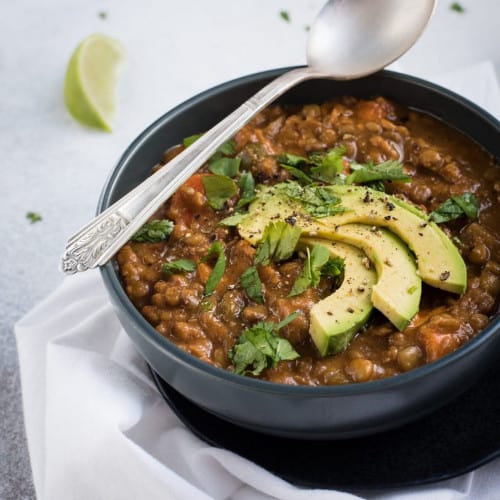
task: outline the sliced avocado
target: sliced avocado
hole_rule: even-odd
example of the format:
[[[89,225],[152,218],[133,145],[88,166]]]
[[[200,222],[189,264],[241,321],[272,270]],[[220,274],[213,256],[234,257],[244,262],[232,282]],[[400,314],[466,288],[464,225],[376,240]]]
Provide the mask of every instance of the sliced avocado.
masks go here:
[[[331,354],[344,350],[355,334],[366,322],[372,310],[371,296],[373,287],[377,279],[375,271],[365,265],[366,261],[366,254],[359,249],[347,244],[315,238],[300,238],[299,247],[321,245],[327,248],[331,256],[343,258],[345,263],[344,278],[339,288],[333,293],[313,306],[310,311],[310,334],[312,339],[321,355]]]
[[[422,289],[422,282],[417,273],[417,268],[415,260],[408,248],[399,238],[386,229],[359,224],[347,224],[340,226],[336,226],[331,235],[331,239],[339,240],[362,249],[376,268],[377,274],[377,282],[373,289],[371,300],[374,306],[390,320],[399,330],[403,330],[418,311]]]
[[[458,250],[441,229],[417,208],[390,195],[361,186],[340,186],[334,185],[325,187],[331,194],[339,197],[341,206],[345,208],[344,212],[321,218],[314,218],[306,212],[301,202],[286,196],[286,183],[282,183],[261,189],[255,201],[250,205],[248,216],[239,224],[238,228],[241,236],[254,245],[258,242],[267,223],[271,220],[286,220],[301,227],[306,235],[331,238],[332,228],[351,223],[362,223],[370,225],[387,227],[401,238],[416,255],[419,274],[422,280],[432,286],[448,291],[461,294],[466,290],[467,277],[465,264]]]

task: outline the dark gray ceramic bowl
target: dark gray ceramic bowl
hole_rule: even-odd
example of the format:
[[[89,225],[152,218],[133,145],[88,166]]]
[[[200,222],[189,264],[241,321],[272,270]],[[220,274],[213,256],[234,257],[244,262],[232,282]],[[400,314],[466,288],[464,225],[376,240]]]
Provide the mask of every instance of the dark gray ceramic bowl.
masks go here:
[[[472,385],[500,356],[500,317],[492,322],[484,331],[462,348],[436,362],[395,377],[364,383],[341,386],[315,387],[287,386],[244,377],[211,366],[188,354],[157,333],[133,306],[122,288],[115,265],[112,261],[102,269],[102,276],[118,315],[126,331],[145,359],[166,382],[196,404],[223,419],[253,430],[280,436],[307,439],[339,439],[370,434],[398,426],[424,415],[444,404]],[[99,213],[145,178],[167,148],[181,142],[182,138],[209,128],[287,68],[250,75],[218,86],[194,97],[165,114],[141,134],[124,153],[105,185],[98,208]],[[349,82],[317,80],[301,84],[284,95],[281,100],[290,103],[318,102],[344,95],[367,97],[381,95],[407,106],[430,113],[469,136],[495,157],[500,157],[500,127],[498,121],[476,106],[457,95],[427,82],[403,75],[385,71],[369,77]]]

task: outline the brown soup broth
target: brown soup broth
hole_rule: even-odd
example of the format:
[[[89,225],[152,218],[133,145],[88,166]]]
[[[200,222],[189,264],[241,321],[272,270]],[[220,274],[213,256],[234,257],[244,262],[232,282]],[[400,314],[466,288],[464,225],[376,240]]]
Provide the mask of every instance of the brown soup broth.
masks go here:
[[[248,299],[239,277],[253,262],[255,249],[239,237],[236,228],[220,226],[219,221],[232,214],[239,198],[238,194],[219,211],[208,206],[200,175],[210,175],[206,164],[160,208],[152,219],[167,218],[174,222],[174,230],[167,240],[156,243],[130,241],[120,251],[117,258],[124,289],[134,304],[158,332],[192,355],[221,368],[232,370],[228,353],[244,330],[259,321],[278,322],[296,310],[304,313],[280,331],[301,356],[296,360],[279,362],[275,368],[265,369],[258,378],[286,384],[325,385],[368,381],[398,374],[435,360],[457,349],[483,329],[498,312],[500,289],[500,243],[499,226],[500,170],[491,157],[469,139],[430,116],[398,106],[383,98],[364,100],[347,97],[319,105],[291,106],[273,106],[263,111],[235,136],[235,156],[241,159],[240,171],[250,171],[257,183],[272,184],[290,179],[290,173],[279,165],[276,156],[287,152],[303,156],[342,145],[347,159],[362,163],[396,160],[402,163],[412,182],[385,182],[385,190],[430,212],[450,197],[473,192],[480,204],[478,220],[472,221],[464,217],[440,225],[458,247],[466,263],[468,275],[467,291],[461,296],[424,286],[420,309],[407,328],[400,332],[381,314],[374,310],[368,323],[343,352],[325,357],[319,355],[309,336],[309,311],[315,303],[332,293],[332,278],[322,278],[319,284],[294,297],[287,297],[302,267],[304,256],[294,255],[289,261],[257,266],[264,293],[264,305]],[[212,295],[204,297],[205,286],[215,259],[204,259],[213,241],[222,243],[226,260],[225,272]],[[163,263],[179,259],[188,259],[197,263],[195,271],[169,274],[162,271]],[[184,148],[180,146],[169,150],[157,168],[161,167]]]

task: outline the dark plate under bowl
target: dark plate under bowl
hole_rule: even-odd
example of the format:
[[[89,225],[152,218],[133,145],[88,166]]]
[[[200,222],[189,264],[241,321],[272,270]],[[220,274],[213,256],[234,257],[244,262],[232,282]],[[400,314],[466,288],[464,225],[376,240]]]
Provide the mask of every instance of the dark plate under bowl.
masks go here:
[[[371,434],[396,427],[429,413],[457,396],[473,384],[500,356],[500,318],[494,321],[479,335],[457,351],[435,362],[398,376],[365,383],[323,387],[308,387],[281,385],[240,376],[214,367],[191,356],[157,333],[135,308],[123,290],[113,262],[102,268],[103,279],[124,328],[145,359],[166,382],[198,406],[222,419],[252,430],[284,437],[303,439],[339,439]],[[141,134],[124,153],[105,185],[98,208],[101,212],[148,176],[167,148],[181,142],[184,137],[208,129],[287,68],[255,74],[226,83],[198,95],[168,112]],[[495,157],[500,157],[500,125],[493,117],[465,99],[433,84],[405,75],[384,71],[369,77],[352,81],[315,80],[303,83],[287,92],[280,101],[290,103],[317,103],[344,95],[368,98],[381,95],[403,105],[432,114],[467,135]]]

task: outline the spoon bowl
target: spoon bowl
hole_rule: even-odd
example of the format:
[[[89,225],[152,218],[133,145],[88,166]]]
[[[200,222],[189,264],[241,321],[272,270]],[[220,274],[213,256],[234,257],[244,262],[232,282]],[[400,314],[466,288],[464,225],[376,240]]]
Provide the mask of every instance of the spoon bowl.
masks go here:
[[[435,0],[329,0],[318,16],[312,28],[307,49],[308,66],[285,73],[268,84],[171,161],[168,169],[160,169],[98,216],[68,240],[62,259],[62,270],[69,275],[106,264],[117,252],[176,190],[182,184],[209,159],[212,154],[260,111],[289,89],[301,82],[315,78],[347,80],[374,73],[399,57],[415,43],[428,21],[433,11]]]
[[[417,41],[427,24],[434,10],[436,0],[330,0],[321,10],[310,31],[307,46],[307,58],[308,66],[326,74],[331,78],[340,79],[354,79],[376,72],[397,59],[403,54]]]

